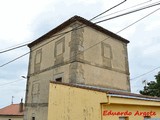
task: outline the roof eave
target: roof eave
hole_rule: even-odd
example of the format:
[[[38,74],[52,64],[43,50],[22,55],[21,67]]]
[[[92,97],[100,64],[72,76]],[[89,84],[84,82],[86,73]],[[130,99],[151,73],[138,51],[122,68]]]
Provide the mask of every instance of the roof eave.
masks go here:
[[[54,34],[58,33],[60,31],[65,28],[69,25],[76,21],[82,22],[83,24],[87,24],[86,25],[91,27],[103,33],[108,35],[121,41],[125,43],[129,43],[129,41],[124,38],[123,38],[120,36],[112,32],[105,29],[104,28],[97,25],[79,16],[75,16],[71,18],[55,28],[50,31],[34,41],[28,44],[29,49],[30,48],[39,43],[48,38]]]

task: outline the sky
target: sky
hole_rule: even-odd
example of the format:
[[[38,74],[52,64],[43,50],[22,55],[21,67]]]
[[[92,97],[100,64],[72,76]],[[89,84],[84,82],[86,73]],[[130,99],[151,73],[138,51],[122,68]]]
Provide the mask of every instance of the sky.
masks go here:
[[[89,20],[90,19],[100,13],[106,10],[123,0],[66,0],[13,0],[4,0],[0,2],[0,51],[30,42],[35,40],[41,36],[54,28],[74,15],[78,15],[85,18]],[[130,41],[128,45],[128,50],[129,64],[131,84],[131,92],[135,93],[139,93],[139,90],[142,90],[144,85],[142,82],[144,80],[151,81],[155,80],[154,77],[160,70],[160,61],[158,59],[160,56],[160,35],[158,30],[160,29],[160,10],[159,10],[136,24],[123,31],[117,34],[123,37]],[[11,63],[0,68],[0,108],[4,107],[11,104],[13,95],[13,103],[20,103],[21,98],[25,99],[26,80],[23,76],[27,76],[29,56],[27,55]],[[146,15],[156,9],[160,7],[159,5],[155,7],[151,8],[125,16],[100,23],[99,25],[115,33],[124,28],[128,25]],[[142,3],[146,2],[147,3],[142,5],[150,4],[158,0],[128,0],[120,6],[110,11],[103,15],[98,19],[91,22],[95,22],[106,18],[108,14]],[[29,51],[28,46],[4,53],[0,53],[0,66],[5,63]],[[153,71],[136,79],[132,79],[147,72],[152,70]],[[130,11],[128,10],[123,12]],[[155,70],[152,69],[158,68]]]

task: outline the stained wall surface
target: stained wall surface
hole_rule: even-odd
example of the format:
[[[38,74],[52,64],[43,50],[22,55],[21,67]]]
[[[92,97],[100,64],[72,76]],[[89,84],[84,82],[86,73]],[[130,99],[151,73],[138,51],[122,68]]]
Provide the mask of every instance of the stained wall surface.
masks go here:
[[[101,86],[109,88],[125,90],[126,91],[130,91],[129,70],[128,66],[127,43],[115,39],[90,27],[84,27],[84,28],[72,31],[62,36],[56,36],[52,35],[41,42],[35,45],[30,48],[30,57],[29,62],[28,77],[26,99],[26,105],[25,120],[30,119],[33,117],[40,120],[47,120],[48,107],[49,87],[49,81],[58,81],[66,83],[77,83],[90,85]],[[69,26],[57,33],[58,34],[69,31],[78,26],[83,24],[78,22],[74,22]]]
[[[137,97],[130,96],[124,97],[124,95],[119,95],[119,97],[113,96],[104,92],[100,91],[100,89],[95,90],[90,87],[86,89],[86,87],[78,87],[76,86],[53,83],[50,83],[49,99],[48,116],[48,120],[144,120],[145,117],[155,118],[159,118],[160,120],[160,98],[159,101],[148,99],[148,100],[142,97]]]

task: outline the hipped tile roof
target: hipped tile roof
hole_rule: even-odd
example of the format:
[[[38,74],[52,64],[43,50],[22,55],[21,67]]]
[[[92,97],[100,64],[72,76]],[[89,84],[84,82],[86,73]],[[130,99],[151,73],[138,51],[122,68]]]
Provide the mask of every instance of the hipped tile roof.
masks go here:
[[[48,38],[49,38],[54,34],[58,33],[59,32],[73,23],[77,21],[84,24],[85,25],[90,27],[98,31],[110,36],[111,37],[115,38],[116,39],[125,43],[129,43],[130,42],[126,39],[106,29],[91,22],[90,21],[83,18],[79,16],[76,15],[74,16],[61,24],[47,33],[42,36],[29,44],[28,43],[28,47],[30,47],[30,48],[35,45],[43,41]]]
[[[14,116],[23,116],[24,114],[24,112],[20,112],[19,110],[20,104],[12,104],[8,106],[1,109],[0,110],[0,116],[2,115],[6,115],[5,116],[7,115]]]

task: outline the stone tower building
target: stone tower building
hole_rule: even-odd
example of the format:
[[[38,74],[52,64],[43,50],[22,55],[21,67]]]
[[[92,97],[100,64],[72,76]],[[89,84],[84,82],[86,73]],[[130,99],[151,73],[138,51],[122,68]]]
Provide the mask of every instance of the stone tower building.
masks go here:
[[[26,107],[25,120],[47,120],[48,107],[49,87],[49,82],[54,81],[68,83],[81,84],[95,86],[100,86],[105,87],[111,89],[115,89],[119,90],[130,91],[129,70],[128,65],[127,44],[129,41],[101,27],[92,23],[84,18],[78,16],[74,16],[46,34],[36,40],[28,45],[30,49],[30,55],[29,64],[27,85],[26,100]]]

